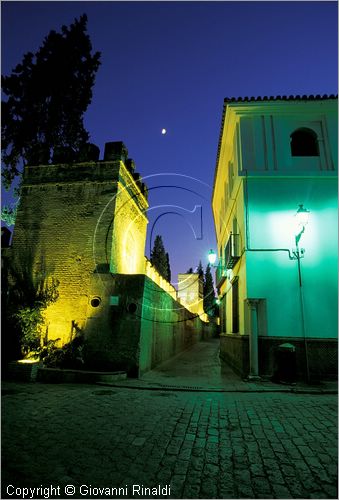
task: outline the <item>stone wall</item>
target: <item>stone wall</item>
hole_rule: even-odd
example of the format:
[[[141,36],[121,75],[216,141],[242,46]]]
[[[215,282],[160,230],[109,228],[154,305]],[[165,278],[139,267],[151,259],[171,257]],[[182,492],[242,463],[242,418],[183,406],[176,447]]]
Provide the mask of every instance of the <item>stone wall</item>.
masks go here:
[[[178,276],[178,298],[182,304],[186,307],[192,312],[199,315],[204,321],[208,321],[208,316],[204,313],[203,302],[203,281],[198,273],[179,273]]]
[[[99,306],[95,308],[89,313],[85,328],[86,345],[85,350],[85,360],[88,367],[97,370],[126,370],[130,376],[138,376],[198,341],[209,332],[209,327],[187,310],[154,282],[145,275],[112,275],[107,274],[93,276],[92,289],[102,299]]]
[[[117,272],[141,272],[144,267],[144,248],[147,220],[144,214],[147,207],[147,202],[134,181],[132,175],[121,161],[97,162],[68,165],[42,165],[25,168],[21,195],[12,243],[13,255],[12,264],[18,269],[29,268],[33,278],[38,281],[44,276],[58,280],[59,299],[46,310],[46,328],[49,339],[60,338],[61,344],[69,341],[74,331],[74,324],[83,329],[86,322],[87,312],[94,295],[91,290],[91,280],[94,272],[107,272],[109,268]],[[122,236],[126,231],[126,223],[133,219],[133,228],[134,240],[128,242]],[[134,267],[128,262],[127,253],[134,256]],[[134,244],[134,248],[127,248],[128,244]],[[114,227],[114,245],[112,245],[113,233]]]
[[[176,300],[176,289],[157,273],[144,256],[147,222],[147,189],[134,169],[134,163],[127,159],[127,151],[122,143],[109,143],[105,151],[105,160],[68,165],[64,164],[31,166],[25,168],[21,196],[13,238],[11,264],[17,271],[28,269],[37,285],[42,281],[57,280],[59,297],[45,312],[45,339],[59,339],[60,346],[70,341],[80,329],[85,335],[84,358],[87,369],[104,371],[123,370],[134,376],[138,376],[186,348],[204,336],[212,335],[214,330]]]
[[[290,343],[295,346],[297,375],[298,380],[304,380],[307,372],[306,367],[305,340],[301,338],[281,337],[259,337],[258,341],[259,363],[259,375],[265,377],[272,377],[277,369],[276,358],[276,353],[279,345],[286,343]],[[307,346],[309,370],[311,380],[332,379],[337,378],[338,374],[337,368],[338,354],[337,341],[334,339],[307,339]],[[232,366],[235,371],[243,377],[247,377],[249,373],[249,347],[248,343],[249,339],[248,335],[226,335],[220,335],[220,357]]]

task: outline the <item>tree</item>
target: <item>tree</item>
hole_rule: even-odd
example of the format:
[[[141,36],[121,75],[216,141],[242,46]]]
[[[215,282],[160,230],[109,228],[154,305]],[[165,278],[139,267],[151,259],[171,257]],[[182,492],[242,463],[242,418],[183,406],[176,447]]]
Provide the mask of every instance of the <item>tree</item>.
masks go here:
[[[17,202],[8,205],[4,205],[1,209],[1,220],[9,227],[15,224],[15,222],[17,211]]]
[[[169,257],[169,255],[166,251],[166,261],[167,265],[166,278],[169,283],[171,280],[171,271]]]
[[[199,264],[197,268],[197,272],[199,275],[199,277],[204,278],[204,273],[202,263],[200,259]]]
[[[2,101],[2,144],[3,176],[5,187],[9,188],[15,177],[20,174],[22,164],[46,164],[57,157],[63,151],[65,161],[69,162],[74,161],[89,141],[89,133],[84,129],[83,116],[92,98],[92,89],[100,62],[100,52],[92,53],[92,45],[87,31],[87,16],[84,14],[68,27],[62,25],[61,34],[51,30],[39,50],[34,54],[29,52],[24,55],[21,63],[14,68],[11,75],[2,77],[2,90],[7,97],[7,101]]]
[[[166,280],[168,275],[168,268],[169,260],[167,260],[166,254],[162,238],[159,234],[155,237],[153,249],[151,253],[151,257],[150,259],[152,264],[162,277],[163,276]]]
[[[192,274],[193,272],[193,268],[191,267],[187,270],[186,274]]]
[[[206,268],[205,275],[203,291],[203,300],[204,310],[209,316],[213,316],[214,314],[215,302],[215,293],[213,283],[213,278],[211,272],[210,264],[208,264]]]

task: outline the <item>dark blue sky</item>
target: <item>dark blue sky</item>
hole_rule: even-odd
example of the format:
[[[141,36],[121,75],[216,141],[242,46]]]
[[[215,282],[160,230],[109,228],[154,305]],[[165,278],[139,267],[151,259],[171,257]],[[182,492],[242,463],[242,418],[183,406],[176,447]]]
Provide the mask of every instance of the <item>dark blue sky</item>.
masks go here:
[[[161,217],[156,224],[153,235],[160,233],[170,254],[173,278],[204,259],[210,247],[215,245],[214,229],[210,205],[221,116],[224,97],[337,93],[337,2],[75,2],[5,2],[1,3],[2,15],[2,74],[8,74],[27,51],[35,52],[51,28],[59,31],[62,24],[69,24],[85,11],[88,16],[88,29],[94,49],[102,52],[102,63],[97,75],[93,100],[86,115],[85,124],[91,135],[91,140],[100,147],[102,156],[105,141],[123,140],[151,190],[150,229],[155,219],[164,212],[180,212]],[[196,234],[200,233],[199,209],[189,216],[195,205],[201,205],[203,224],[202,239],[195,238],[189,224],[193,224]],[[179,209],[157,206],[175,204]],[[160,133],[164,126],[168,131],[165,136]],[[166,173],[179,175],[147,176]]]

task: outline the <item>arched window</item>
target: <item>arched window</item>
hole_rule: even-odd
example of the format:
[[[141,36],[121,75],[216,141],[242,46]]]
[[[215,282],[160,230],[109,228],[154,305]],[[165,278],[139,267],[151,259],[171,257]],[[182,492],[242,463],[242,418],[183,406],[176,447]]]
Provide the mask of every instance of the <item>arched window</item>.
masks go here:
[[[318,144],[317,135],[314,131],[308,128],[301,128],[294,131],[291,135],[291,152],[292,156],[319,156],[319,148]]]

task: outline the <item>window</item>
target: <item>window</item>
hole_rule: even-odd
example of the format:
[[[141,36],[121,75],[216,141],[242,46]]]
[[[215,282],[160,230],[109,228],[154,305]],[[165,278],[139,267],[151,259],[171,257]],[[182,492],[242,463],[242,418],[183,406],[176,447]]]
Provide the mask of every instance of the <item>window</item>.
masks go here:
[[[222,333],[226,333],[227,332],[226,315],[226,295],[224,295],[221,301],[220,308],[220,313],[221,331]]]
[[[230,199],[232,195],[232,193],[234,182],[234,176],[233,163],[229,162],[228,167],[228,194]]]
[[[301,128],[294,131],[291,135],[291,152],[292,156],[319,156],[319,150],[317,134],[312,130],[308,128]]]

